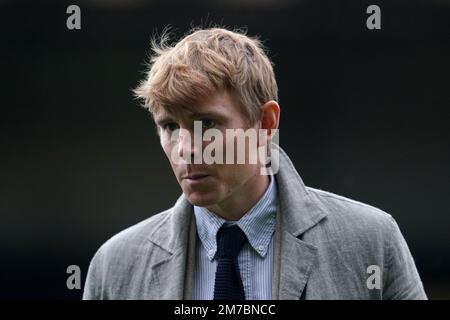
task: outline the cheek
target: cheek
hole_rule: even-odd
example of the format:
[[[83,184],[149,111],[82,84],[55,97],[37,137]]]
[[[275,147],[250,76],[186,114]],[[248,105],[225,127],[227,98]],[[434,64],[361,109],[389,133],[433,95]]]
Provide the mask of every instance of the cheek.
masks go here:
[[[161,139],[160,143],[162,148],[164,152],[170,161],[170,156],[171,150],[170,145],[168,143],[164,143],[162,139]]]
[[[172,152],[174,147],[174,143],[169,142],[171,141],[164,140],[162,137],[160,140],[161,146],[164,152],[172,167],[174,166],[174,162],[172,158]]]

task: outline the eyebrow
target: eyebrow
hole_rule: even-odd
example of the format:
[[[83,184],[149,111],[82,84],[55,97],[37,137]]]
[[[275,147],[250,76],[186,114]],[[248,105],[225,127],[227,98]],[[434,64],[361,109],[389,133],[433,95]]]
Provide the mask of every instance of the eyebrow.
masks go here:
[[[215,118],[224,121],[227,117],[221,113],[213,112],[189,112],[189,117],[194,119],[203,118]],[[175,121],[173,117],[169,115],[164,115],[159,118],[155,120],[156,124],[160,126],[161,126],[169,122]]]
[[[173,121],[173,117],[169,116],[170,115],[167,115],[163,116],[157,119],[155,119],[156,124],[160,126],[161,126],[169,122]]]
[[[220,120],[225,120],[226,118],[226,116],[224,114],[216,112],[194,112],[189,115],[193,118],[216,118]]]

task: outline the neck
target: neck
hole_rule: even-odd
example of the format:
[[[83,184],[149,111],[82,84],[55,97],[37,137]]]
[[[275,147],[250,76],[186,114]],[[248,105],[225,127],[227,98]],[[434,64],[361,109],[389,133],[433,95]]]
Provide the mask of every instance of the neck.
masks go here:
[[[261,175],[259,174],[254,176],[243,185],[225,200],[219,203],[206,208],[224,219],[230,221],[236,221],[243,217],[262,197],[268,188],[270,183],[270,178],[266,175]]]

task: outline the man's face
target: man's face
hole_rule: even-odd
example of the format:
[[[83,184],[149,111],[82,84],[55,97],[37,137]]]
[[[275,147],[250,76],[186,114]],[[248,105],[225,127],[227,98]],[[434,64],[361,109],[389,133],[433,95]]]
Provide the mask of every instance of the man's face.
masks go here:
[[[235,156],[231,164],[225,162],[227,148],[226,129],[248,129],[247,123],[235,100],[226,92],[213,95],[195,105],[192,111],[183,109],[175,114],[169,113],[165,110],[160,110],[155,116],[155,122],[157,123],[160,136],[160,141],[166,155],[170,162],[175,175],[187,199],[194,205],[208,207],[219,205],[225,201],[234,200],[245,197],[247,192],[251,192],[250,181],[254,181],[256,176],[260,174],[260,164],[248,162],[248,147],[246,143],[245,164],[236,164],[237,153],[235,149]],[[223,134],[223,164],[206,164],[202,157],[202,164],[195,164],[193,160],[194,155],[202,155],[205,147],[212,142],[204,141],[199,145],[194,145],[194,121],[202,121],[203,127],[203,133],[208,129],[215,128]],[[192,159],[192,161],[184,161],[180,158],[174,160],[174,154],[180,157]],[[231,142],[236,148],[236,138],[228,141],[228,148]],[[260,124],[258,121],[252,128],[257,130]],[[191,135],[188,140],[187,134]]]

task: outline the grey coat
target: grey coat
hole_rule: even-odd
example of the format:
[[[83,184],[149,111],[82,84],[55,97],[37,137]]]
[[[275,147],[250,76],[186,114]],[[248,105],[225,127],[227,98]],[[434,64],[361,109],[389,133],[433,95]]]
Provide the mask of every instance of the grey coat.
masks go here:
[[[330,193],[305,186],[290,160],[283,150],[276,148],[279,152],[279,170],[276,176],[279,199],[279,206],[275,236],[274,274],[272,295],[274,299],[425,299],[426,295],[412,256],[398,226],[391,215],[371,206]],[[192,206],[182,194],[173,207],[133,226],[112,237],[97,251],[90,264],[82,299],[191,299],[195,253],[196,229]],[[374,265],[378,268],[378,274],[368,267]],[[372,286],[378,279],[380,289]]]

